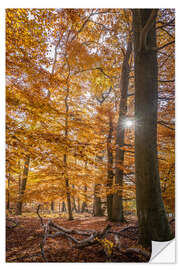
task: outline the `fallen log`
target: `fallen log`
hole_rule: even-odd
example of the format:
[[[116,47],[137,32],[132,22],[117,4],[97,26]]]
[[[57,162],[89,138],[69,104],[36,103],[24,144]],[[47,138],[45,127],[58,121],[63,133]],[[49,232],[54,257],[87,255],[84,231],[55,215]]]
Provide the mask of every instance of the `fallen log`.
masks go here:
[[[130,230],[135,230],[135,233],[137,233],[138,226],[128,226],[124,228],[119,231],[113,231],[111,230],[112,226],[109,224],[102,230],[101,231],[89,230],[83,230],[71,229],[65,228],[57,224],[51,220],[49,220],[46,224],[44,223],[42,218],[39,213],[40,207],[41,206],[38,206],[37,213],[40,219],[41,225],[44,229],[44,233],[42,241],[40,245],[41,250],[41,254],[43,258],[46,263],[48,261],[46,257],[44,247],[48,238],[55,238],[61,236],[62,236],[69,240],[71,244],[75,244],[71,247],[73,248],[77,248],[79,249],[93,245],[100,244],[100,239],[104,239],[108,234],[113,234],[115,237],[115,247],[123,254],[128,255],[133,253],[133,252],[137,254],[142,255],[146,258],[149,258],[149,253],[146,252],[140,249],[134,248],[122,249],[120,243],[120,239],[118,239],[118,236],[120,236],[134,240],[137,240],[137,237],[135,237],[128,235],[124,235],[124,233],[129,231]],[[81,240],[75,239],[77,238],[71,235],[78,235],[85,236],[85,238]]]
[[[48,221],[47,224],[45,224],[43,223],[44,232],[44,236],[41,243],[40,244],[41,253],[44,260],[45,261],[47,262],[48,261],[45,255],[44,247],[47,239],[48,238],[49,226],[50,221]]]
[[[149,259],[151,255],[151,253],[147,251],[143,250],[139,248],[129,248],[125,250],[124,254],[128,255],[129,253],[129,255],[132,254],[136,253],[136,254],[144,256],[146,259]]]
[[[109,234],[112,234],[122,236],[123,238],[127,238],[133,240],[137,240],[138,237],[134,237],[129,235],[125,235],[124,236],[123,231],[108,231]]]
[[[49,225],[52,227],[65,233],[69,233],[74,234],[83,235],[85,236],[90,235],[96,232],[95,230],[82,230],[68,229],[63,227],[56,224],[51,221]]]
[[[135,254],[143,256],[147,259],[149,259],[151,255],[152,254],[148,251],[143,250],[145,249],[135,248],[126,248],[124,249],[121,245],[120,239],[118,237],[116,233],[114,237],[115,241],[115,244],[119,251],[123,254],[127,256],[130,255]]]
[[[102,231],[98,232],[94,230],[84,230],[68,229],[58,225],[50,220],[45,224],[44,223],[42,218],[39,213],[40,207],[38,204],[37,213],[40,219],[41,225],[44,229],[44,233],[43,238],[40,244],[41,253],[44,260],[45,261],[47,262],[47,259],[45,255],[44,247],[46,243],[47,238],[55,238],[59,236],[62,236],[66,238],[75,244],[72,248],[83,248],[87,246],[94,245],[99,243],[96,239],[101,239],[106,236],[111,227],[109,224],[105,227]],[[89,236],[84,239],[80,240],[79,240],[72,236],[71,234],[74,234],[84,236]]]

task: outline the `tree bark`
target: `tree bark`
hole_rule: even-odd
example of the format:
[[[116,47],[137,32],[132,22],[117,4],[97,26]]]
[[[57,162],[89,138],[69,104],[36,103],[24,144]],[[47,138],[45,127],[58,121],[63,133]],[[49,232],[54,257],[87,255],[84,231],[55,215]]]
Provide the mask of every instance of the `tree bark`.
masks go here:
[[[99,196],[99,191],[100,185],[98,184],[96,184],[94,188],[94,196],[93,211],[93,216],[103,216],[103,213],[101,205],[101,198]]]
[[[111,147],[112,139],[113,128],[112,117],[111,113],[109,113],[109,132],[107,140],[107,149],[108,163],[108,167],[107,184],[107,189],[112,187],[113,183],[113,155]],[[108,220],[112,220],[112,214],[113,198],[113,194],[109,193],[107,195],[107,210]]]
[[[65,179],[66,189],[67,202],[68,214],[68,218],[69,220],[73,220],[72,211],[71,204],[71,200],[69,188],[69,182],[68,178]]]
[[[85,185],[84,188],[84,200],[82,204],[81,211],[81,213],[86,212],[88,212],[87,207],[87,185]]]
[[[51,212],[54,212],[54,201],[51,201]]]
[[[129,74],[130,70],[129,65],[129,59],[131,54],[132,48],[132,43],[130,39],[128,42],[126,53],[125,53],[122,67],[121,78],[121,96],[119,108],[119,115],[117,128],[116,141],[116,148],[117,146],[116,152],[115,163],[116,161],[115,178],[115,183],[118,187],[117,191],[113,196],[112,221],[118,221],[123,222],[125,221],[123,211],[122,191],[123,185],[123,170],[124,156],[124,152],[125,151],[120,148],[124,146],[124,135],[125,129],[124,124],[126,119],[127,107],[127,98],[129,79]]]
[[[71,205],[71,200],[70,189],[69,180],[67,176],[67,154],[64,154],[64,164],[66,173],[65,180],[66,192],[67,202],[68,214],[68,218],[69,220],[73,220],[72,210]],[[67,91],[65,99],[65,107],[66,111],[65,118],[65,137],[67,140],[68,136],[68,117],[69,107],[68,102],[69,92],[69,88],[67,88]]]
[[[61,205],[60,200],[58,204],[59,208],[59,214],[61,211]]]
[[[156,241],[167,241],[172,238],[161,194],[161,192],[157,154],[157,116],[158,94],[158,70],[156,50],[152,49],[156,47],[156,36],[155,23],[157,10],[147,9],[134,9],[133,13],[134,51],[135,71],[135,136],[135,155],[136,177],[136,199],[139,228],[139,241],[143,246],[147,246],[151,245],[151,240]]]
[[[7,178],[8,182],[8,187],[7,194],[6,205],[6,209],[9,210],[10,210],[10,184],[11,180],[10,182],[11,178],[11,176],[9,173]]]
[[[78,202],[77,201],[78,207],[77,205],[78,209],[77,207],[77,212],[80,213],[80,200],[79,195],[77,200]]]
[[[62,203],[62,212],[67,212],[66,207],[66,205],[64,201]]]
[[[72,200],[73,206],[72,207],[72,211],[75,211],[77,214],[77,209],[76,204],[75,197],[76,196],[72,195]],[[75,188],[73,183],[72,186],[73,190]]]
[[[16,214],[19,215],[23,214],[22,213],[23,199],[23,198],[26,187],[28,177],[29,167],[30,161],[30,157],[29,154],[26,158],[24,165],[24,169],[21,183],[20,188],[19,196],[17,204]]]

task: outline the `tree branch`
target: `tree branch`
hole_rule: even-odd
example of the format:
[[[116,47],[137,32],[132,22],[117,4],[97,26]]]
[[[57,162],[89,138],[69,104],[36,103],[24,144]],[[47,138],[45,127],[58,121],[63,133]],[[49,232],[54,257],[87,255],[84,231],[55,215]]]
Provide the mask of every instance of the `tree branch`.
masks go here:
[[[175,82],[175,79],[171,80],[158,80],[158,82],[163,83]]]
[[[154,51],[158,51],[170,45],[175,43],[175,40],[172,41],[167,43],[160,47],[154,48],[151,49]]]
[[[158,121],[157,123],[171,130],[175,131],[175,128],[169,127],[166,123],[162,121]]]
[[[40,219],[41,225],[44,226],[43,220],[39,213],[39,212],[41,205],[39,204],[37,208],[37,211],[36,212],[38,216]]]
[[[174,23],[175,19],[174,17],[172,20],[166,23],[162,22],[163,21],[159,21],[156,23],[160,23],[163,25],[156,27],[156,30],[167,26],[174,26],[170,24]]]
[[[146,23],[140,33],[140,35],[139,50],[137,51],[141,51],[143,48],[147,49],[147,43],[146,45],[147,40],[147,36],[149,32],[152,28],[153,26],[153,22],[154,18],[156,18],[158,10],[159,9],[153,9]]]
[[[98,70],[102,73],[103,73],[104,76],[110,79],[114,79],[112,78],[118,79],[118,77],[116,76],[110,76],[104,72],[103,68],[101,67],[94,67],[96,68],[92,68],[81,70],[74,72],[74,75],[78,74],[82,72],[93,71],[94,70]]]

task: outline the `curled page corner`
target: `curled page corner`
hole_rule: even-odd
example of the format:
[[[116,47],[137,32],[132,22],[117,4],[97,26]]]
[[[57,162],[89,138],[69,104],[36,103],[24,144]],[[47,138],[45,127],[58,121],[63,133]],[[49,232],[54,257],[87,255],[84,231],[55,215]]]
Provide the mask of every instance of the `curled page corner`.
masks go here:
[[[151,257],[149,262],[152,263],[175,263],[175,239],[174,239],[170,241],[160,242],[156,241],[152,241],[152,248]]]

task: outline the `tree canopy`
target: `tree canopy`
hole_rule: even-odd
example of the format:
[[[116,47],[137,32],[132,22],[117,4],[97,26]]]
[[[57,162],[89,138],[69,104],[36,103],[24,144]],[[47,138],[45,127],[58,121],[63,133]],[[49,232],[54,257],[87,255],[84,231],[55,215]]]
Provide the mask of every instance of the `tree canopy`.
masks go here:
[[[124,122],[124,143],[117,146],[118,121],[120,106],[122,99],[122,83],[123,65],[129,40],[132,39],[132,11],[128,9],[100,9],[6,9],[6,160],[7,200],[14,205],[20,200],[19,191],[23,181],[23,171],[29,157],[29,163],[26,186],[21,199],[25,203],[46,203],[58,200],[61,202],[66,201],[68,195],[76,201],[81,204],[86,201],[88,208],[92,209],[94,194],[102,200],[106,200],[107,194],[114,194],[118,190],[122,192],[123,202],[126,211],[135,211],[135,196],[136,187],[134,159],[134,126],[136,120],[134,116],[134,64],[133,53],[129,54],[128,63],[129,67],[127,101]],[[175,20],[174,9],[159,9],[156,21],[157,47],[158,78],[158,154],[160,178],[163,198],[167,212],[174,213],[174,173],[175,169],[174,153],[175,111],[174,98],[175,94],[174,83],[174,38],[174,28]],[[123,186],[115,182],[116,169],[118,165],[123,174]],[[123,163],[116,163],[115,159],[118,147],[123,151],[124,157]],[[108,186],[108,174],[111,170],[112,183]],[[111,152],[112,161],[109,165],[108,151]]]

